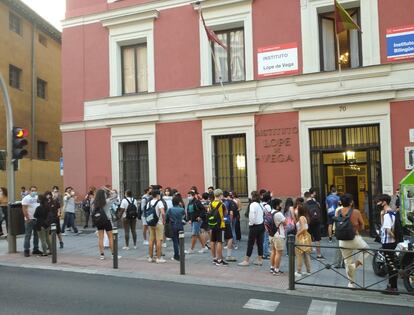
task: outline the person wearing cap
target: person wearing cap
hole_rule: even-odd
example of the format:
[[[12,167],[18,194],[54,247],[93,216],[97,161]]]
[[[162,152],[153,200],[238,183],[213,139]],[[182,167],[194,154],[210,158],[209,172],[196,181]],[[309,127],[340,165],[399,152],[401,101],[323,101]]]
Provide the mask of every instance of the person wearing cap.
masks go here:
[[[213,263],[217,266],[226,266],[229,264],[225,261],[224,261],[222,252],[223,248],[222,244],[223,240],[223,236],[225,225],[224,217],[226,213],[226,209],[224,205],[221,200],[223,196],[223,191],[220,189],[214,189],[214,200],[211,202],[210,209],[217,209],[219,214],[219,219],[218,226],[211,229],[211,241],[210,239],[211,252],[213,259]]]

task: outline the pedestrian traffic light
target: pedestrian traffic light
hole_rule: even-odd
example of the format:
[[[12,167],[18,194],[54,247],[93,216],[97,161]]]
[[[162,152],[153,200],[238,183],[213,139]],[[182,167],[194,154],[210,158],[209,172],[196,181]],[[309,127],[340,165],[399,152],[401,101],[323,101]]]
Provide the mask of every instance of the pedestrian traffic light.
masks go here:
[[[28,131],[25,129],[18,127],[13,127],[12,137],[13,137],[12,141],[13,145],[13,150],[12,159],[15,160],[21,159],[28,154],[28,151],[24,148],[28,143],[27,139],[26,138],[28,135]]]

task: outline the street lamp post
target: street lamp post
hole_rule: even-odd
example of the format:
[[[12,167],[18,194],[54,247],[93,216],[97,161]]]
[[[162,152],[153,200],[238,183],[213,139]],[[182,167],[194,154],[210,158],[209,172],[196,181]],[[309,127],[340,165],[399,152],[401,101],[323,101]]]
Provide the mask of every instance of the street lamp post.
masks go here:
[[[7,183],[9,203],[14,203],[15,199],[15,186],[14,167],[12,159],[12,140],[13,118],[13,113],[11,104],[7,89],[5,82],[1,73],[0,74],[0,86],[3,96],[4,103],[6,114],[6,127],[7,131],[6,135],[7,141],[6,164]],[[11,225],[10,223],[11,215],[11,209],[8,205],[8,216],[9,220],[8,229],[8,253],[16,253],[16,236],[11,234],[9,230]]]

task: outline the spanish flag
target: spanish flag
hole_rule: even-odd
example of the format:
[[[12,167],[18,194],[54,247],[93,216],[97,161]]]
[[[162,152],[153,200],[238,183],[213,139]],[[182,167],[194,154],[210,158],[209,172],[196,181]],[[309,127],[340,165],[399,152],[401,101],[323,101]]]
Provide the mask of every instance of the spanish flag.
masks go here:
[[[356,29],[360,31],[361,31],[360,27],[358,25],[352,18],[346,10],[341,6],[337,0],[333,0],[335,1],[335,13],[336,33],[338,34],[346,30]]]

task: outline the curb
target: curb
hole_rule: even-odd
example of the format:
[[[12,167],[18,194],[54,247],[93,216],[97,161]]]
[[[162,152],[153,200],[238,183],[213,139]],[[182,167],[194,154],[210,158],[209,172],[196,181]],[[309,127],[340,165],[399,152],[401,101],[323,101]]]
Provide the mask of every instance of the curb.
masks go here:
[[[82,273],[92,275],[102,275],[114,277],[155,281],[172,282],[176,283],[238,289],[295,296],[315,298],[337,301],[347,301],[359,303],[366,303],[373,304],[414,308],[414,301],[411,296],[406,295],[387,297],[379,293],[362,291],[355,291],[349,292],[345,289],[332,289],[314,288],[307,290],[303,287],[293,290],[273,288],[247,284],[245,283],[220,281],[188,275],[164,275],[150,274],[142,272],[138,272],[104,269],[99,270],[80,267],[54,266],[43,266],[31,264],[17,264],[0,262],[0,266],[31,269],[48,270],[67,272]]]

